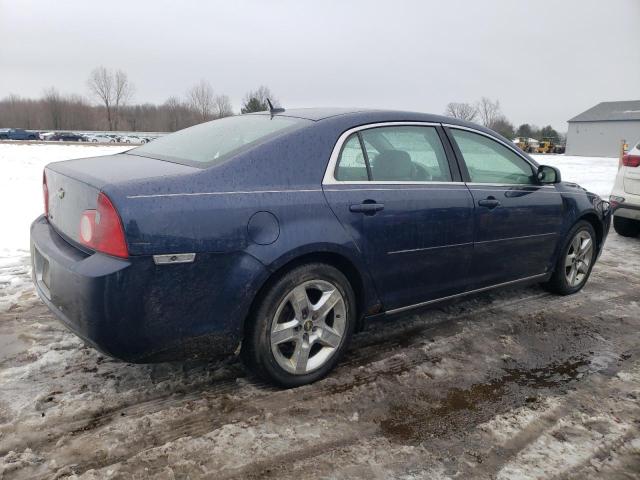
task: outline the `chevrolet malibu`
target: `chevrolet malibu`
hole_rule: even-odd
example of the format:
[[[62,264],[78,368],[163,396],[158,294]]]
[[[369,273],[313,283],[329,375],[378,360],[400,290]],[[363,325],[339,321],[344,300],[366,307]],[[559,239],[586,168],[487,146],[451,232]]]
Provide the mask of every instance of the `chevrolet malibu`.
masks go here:
[[[450,118],[407,112],[312,109],[280,110],[225,118],[189,128],[118,155],[52,163],[45,168],[43,179],[45,213],[31,224],[31,247],[34,283],[41,298],[65,325],[85,341],[109,355],[130,362],[152,362],[240,352],[251,370],[285,387],[303,385],[325,376],[338,362],[352,335],[374,316],[392,321],[396,314],[495,288],[538,282],[557,294],[574,294],[585,285],[610,229],[610,204],[573,183],[562,182],[557,168],[541,166],[503,137],[483,127]]]

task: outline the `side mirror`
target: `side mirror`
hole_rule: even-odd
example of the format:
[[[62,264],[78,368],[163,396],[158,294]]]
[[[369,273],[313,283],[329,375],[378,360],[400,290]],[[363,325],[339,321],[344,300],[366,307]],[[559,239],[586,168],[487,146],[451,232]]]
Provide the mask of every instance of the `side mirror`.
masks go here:
[[[561,182],[561,176],[560,171],[555,167],[542,165],[538,167],[537,176],[538,181],[542,184],[555,184]]]

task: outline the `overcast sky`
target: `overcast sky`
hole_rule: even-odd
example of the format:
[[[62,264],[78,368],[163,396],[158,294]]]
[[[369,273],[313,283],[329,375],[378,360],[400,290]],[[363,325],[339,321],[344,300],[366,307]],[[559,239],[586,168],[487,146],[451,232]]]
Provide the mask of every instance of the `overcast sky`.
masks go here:
[[[136,87],[134,102],[162,102],[170,95],[183,96],[189,87],[203,78],[211,82],[217,93],[227,93],[238,111],[244,93],[263,84],[269,86],[285,107],[318,106],[378,107],[442,113],[448,101],[473,102],[483,95],[500,100],[504,114],[515,124],[530,122],[566,130],[566,120],[601,101],[640,99],[640,0],[553,0],[318,1],[174,1],[112,0],[100,2],[83,0],[35,1],[0,0],[0,98],[12,92],[23,96],[40,96],[45,88],[56,86],[61,92],[88,95],[86,80],[91,69],[100,65],[125,70]]]

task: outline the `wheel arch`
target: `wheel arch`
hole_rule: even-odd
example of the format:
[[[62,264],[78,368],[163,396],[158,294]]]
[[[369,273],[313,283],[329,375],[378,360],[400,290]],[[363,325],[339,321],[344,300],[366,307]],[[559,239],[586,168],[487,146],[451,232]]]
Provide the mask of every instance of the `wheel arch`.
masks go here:
[[[596,213],[592,211],[580,215],[574,224],[580,221],[586,221],[591,224],[594,229],[596,234],[597,249],[598,253],[602,247],[604,238],[604,227],[602,222]]]
[[[273,284],[284,275],[298,266],[311,263],[321,263],[329,265],[337,269],[346,277],[354,291],[356,299],[356,331],[362,330],[364,322],[364,317],[367,312],[368,296],[366,274],[361,271],[353,260],[345,254],[330,250],[318,250],[301,252],[294,256],[274,263],[271,273],[259,288],[251,303],[246,317],[243,322],[242,329],[242,338],[246,333],[249,319],[266,293]]]

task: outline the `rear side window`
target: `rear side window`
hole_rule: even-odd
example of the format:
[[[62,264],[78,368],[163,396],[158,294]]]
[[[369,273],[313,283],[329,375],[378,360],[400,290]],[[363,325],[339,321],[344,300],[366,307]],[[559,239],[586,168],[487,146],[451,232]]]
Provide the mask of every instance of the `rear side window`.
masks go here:
[[[377,127],[352,134],[343,145],[335,172],[335,179],[341,181],[378,181],[395,182],[451,181],[452,179],[445,152],[435,127],[407,126],[392,126],[388,127]],[[368,177],[367,162],[372,177]]]
[[[363,131],[362,134],[374,181],[451,181],[451,176],[445,152],[435,127],[405,126],[395,126],[391,127],[381,127]]]
[[[340,155],[335,173],[336,180],[343,181],[367,181],[368,177],[364,154],[361,147],[358,134],[352,134],[343,145]]]
[[[236,154],[255,146],[281,134],[309,125],[311,121],[292,117],[261,115],[242,115],[224,118],[201,124],[164,136],[128,152],[132,154],[165,160],[177,163],[203,167],[213,166]]]
[[[468,170],[471,182],[478,183],[501,184],[536,184],[533,170],[531,165],[517,154],[501,144],[485,136],[464,130],[451,129],[452,135],[462,155]]]

